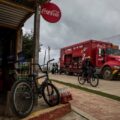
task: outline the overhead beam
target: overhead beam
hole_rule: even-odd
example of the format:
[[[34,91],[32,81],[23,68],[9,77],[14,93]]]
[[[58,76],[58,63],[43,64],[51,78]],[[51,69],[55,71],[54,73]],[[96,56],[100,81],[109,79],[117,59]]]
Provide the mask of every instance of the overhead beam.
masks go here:
[[[9,2],[5,0],[4,0],[0,1],[0,3],[2,3],[8,5],[12,7],[17,8],[21,10],[23,10],[33,13],[34,11],[34,10],[29,8],[22,5],[15,4],[14,2]]]

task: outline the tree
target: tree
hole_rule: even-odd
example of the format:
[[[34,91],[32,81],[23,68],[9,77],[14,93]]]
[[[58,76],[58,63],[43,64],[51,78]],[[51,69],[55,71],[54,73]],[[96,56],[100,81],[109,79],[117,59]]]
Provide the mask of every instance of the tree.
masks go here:
[[[25,33],[27,34],[23,35],[23,50],[22,50],[25,56],[25,59],[29,59],[33,57],[34,49],[33,36],[33,34],[31,33]]]

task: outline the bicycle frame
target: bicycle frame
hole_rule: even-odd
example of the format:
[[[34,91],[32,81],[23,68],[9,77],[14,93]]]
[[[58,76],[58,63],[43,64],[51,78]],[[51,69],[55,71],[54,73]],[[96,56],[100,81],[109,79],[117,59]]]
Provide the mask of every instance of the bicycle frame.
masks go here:
[[[59,104],[60,100],[60,95],[58,89],[53,85],[49,79],[48,70],[48,63],[55,59],[53,59],[47,62],[47,71],[44,71],[42,70],[40,65],[38,64],[30,64],[33,65],[38,65],[40,70],[44,73],[45,73],[44,75],[40,76],[37,77],[37,75],[33,73],[28,76],[27,79],[20,80],[16,81],[12,87],[11,92],[11,97],[13,112],[17,115],[22,118],[28,115],[32,110],[33,109],[35,100],[39,98],[37,97],[42,97],[49,106],[54,106],[58,104]],[[38,80],[45,77],[45,80],[40,84],[38,84]],[[21,101],[22,105],[20,106],[19,102]],[[22,102],[23,101],[25,102]]]
[[[86,76],[85,76],[83,73],[81,77],[78,76],[78,79],[79,83],[83,85],[87,80],[87,83],[90,83],[91,86],[94,87],[98,86],[99,82],[99,78],[98,78],[97,74],[93,73],[91,74],[90,74]]]
[[[41,65],[38,64],[38,63],[33,63],[33,64],[31,64],[33,66],[37,65],[39,67],[39,69],[42,73],[45,73],[45,75],[39,76],[37,78],[35,74],[32,75],[30,75],[30,78],[32,76],[32,88],[38,90],[36,91],[38,94],[41,94],[41,91],[40,90],[41,90],[41,88],[45,85],[52,82],[49,80],[49,75],[48,75],[48,63],[54,60],[54,59],[52,59],[47,62],[47,70],[45,71],[42,70]],[[39,84],[40,86],[38,86],[38,80],[42,78],[45,78],[45,80],[42,82],[42,84]],[[36,87],[34,88],[34,87]],[[46,65],[46,64],[45,64]],[[45,77],[46,77],[46,78]]]

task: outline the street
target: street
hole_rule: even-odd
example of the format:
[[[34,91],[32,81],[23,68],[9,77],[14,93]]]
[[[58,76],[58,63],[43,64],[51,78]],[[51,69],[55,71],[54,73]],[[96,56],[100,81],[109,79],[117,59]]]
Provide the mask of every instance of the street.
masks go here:
[[[85,85],[81,85],[84,87],[95,90],[104,92],[110,94],[118,96],[120,96],[120,81],[112,81],[100,79],[99,81],[99,85],[96,87],[91,87],[89,83],[88,85],[87,82]],[[77,76],[62,75],[54,74],[55,75],[50,74],[50,78],[53,79],[61,81],[68,83],[73,83],[71,84],[79,85]]]
[[[71,102],[72,110],[76,112],[82,116],[83,116],[88,119],[93,120],[119,120],[120,118],[120,102],[115,100],[91,93],[83,91],[79,89],[76,89],[71,87],[65,86],[65,85],[54,82],[55,85],[59,88],[65,88],[65,87],[72,93],[73,99]],[[96,88],[91,87],[89,84],[86,84],[82,86],[92,89],[99,90],[100,91],[115,95],[120,96],[120,81],[112,81],[100,80],[100,83],[98,87]],[[53,79],[60,81],[67,82],[78,85],[77,77],[76,76],[58,75],[50,75],[50,78]],[[77,119],[75,120],[83,120],[82,118],[80,119],[75,118]],[[70,119],[72,120],[72,118]]]

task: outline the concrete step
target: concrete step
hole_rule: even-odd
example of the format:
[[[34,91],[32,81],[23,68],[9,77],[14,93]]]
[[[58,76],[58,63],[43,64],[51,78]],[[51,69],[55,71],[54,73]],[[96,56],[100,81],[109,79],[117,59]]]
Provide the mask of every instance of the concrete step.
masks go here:
[[[43,98],[39,98],[38,100],[38,104],[34,106],[33,110],[32,111],[29,116],[21,120],[55,120],[61,117],[62,117],[68,113],[71,112],[71,107],[70,103],[64,104],[60,104],[56,106],[52,107],[49,107],[45,102]],[[10,99],[11,97],[11,93],[12,92],[8,91],[6,99],[5,105],[1,105],[0,108],[0,120],[20,120],[13,112],[11,108],[11,103]]]
[[[39,99],[38,100],[38,104],[34,106],[34,109],[33,110],[28,117],[27,117],[22,120],[53,120],[63,116],[71,111],[71,107],[70,103],[64,104],[60,104],[56,106],[52,107],[49,107],[45,102],[43,98]],[[10,107],[11,105],[10,101],[9,100],[9,99],[7,99],[6,105],[2,104],[0,106],[0,120],[21,120],[16,116],[14,115]],[[9,92],[8,97],[9,98],[10,96],[9,97],[10,93]]]
[[[18,117],[8,116],[1,116],[0,114],[0,120],[54,120],[58,119],[62,117],[64,117],[64,115],[65,115],[70,112],[71,112],[71,107],[70,103],[66,103],[68,104],[60,104],[56,106],[47,108],[34,110],[29,116],[23,119],[17,118]]]
[[[66,103],[68,104],[61,104],[54,107],[50,107],[42,110],[38,110],[34,112],[30,115],[27,117],[21,120],[55,120],[61,117],[62,117],[68,113],[71,112],[71,107],[70,103]]]

